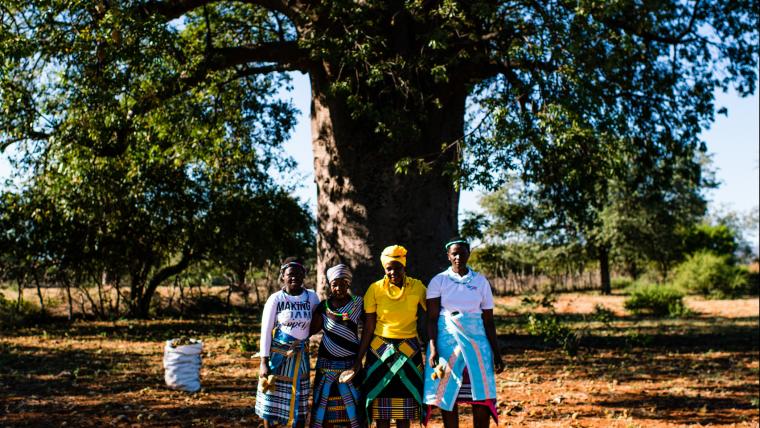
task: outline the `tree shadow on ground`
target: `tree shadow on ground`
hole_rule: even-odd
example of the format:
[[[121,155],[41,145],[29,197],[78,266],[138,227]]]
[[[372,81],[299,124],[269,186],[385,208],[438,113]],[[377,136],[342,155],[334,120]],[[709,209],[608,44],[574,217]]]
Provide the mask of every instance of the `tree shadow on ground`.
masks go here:
[[[116,339],[132,341],[150,341],[155,340],[162,341],[183,336],[194,337],[215,337],[232,334],[245,334],[258,333],[260,326],[260,319],[258,315],[226,314],[228,315],[213,315],[190,319],[129,320],[107,321],[88,321],[66,322],[43,324],[0,332],[5,336],[11,337],[34,336],[42,336],[54,338],[89,338]]]
[[[744,396],[723,398],[719,397],[701,397],[678,395],[665,392],[652,394],[648,392],[638,394],[617,394],[602,398],[593,404],[606,408],[616,408],[631,409],[632,415],[639,419],[657,420],[680,424],[684,423],[705,425],[714,424],[734,424],[738,422],[734,412],[741,409],[747,410],[755,408],[750,400],[751,394]]]

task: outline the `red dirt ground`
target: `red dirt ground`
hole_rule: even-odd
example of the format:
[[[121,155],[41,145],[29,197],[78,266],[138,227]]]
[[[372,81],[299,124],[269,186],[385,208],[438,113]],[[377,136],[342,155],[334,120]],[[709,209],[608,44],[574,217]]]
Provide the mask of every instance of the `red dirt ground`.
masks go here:
[[[759,304],[758,299],[720,300],[687,299],[687,305],[696,315],[682,319],[636,319],[625,314],[622,297],[580,294],[559,295],[553,307],[582,336],[579,355],[572,357],[524,332],[524,315],[538,309],[523,306],[519,297],[499,298],[496,312],[501,345],[508,368],[498,376],[500,426],[525,427],[676,427],[687,426],[758,427],[760,395],[758,336]],[[256,317],[217,316],[194,320],[171,320],[102,322],[83,321],[0,332],[0,426],[257,426],[259,421],[253,413],[257,361],[251,358],[253,350],[241,351],[240,339],[257,330]],[[163,340],[185,334],[204,339],[203,391],[193,394],[172,391],[164,387],[162,361]],[[614,313],[614,319],[604,322],[593,318],[600,305]],[[471,426],[467,409],[461,417],[461,426]],[[441,426],[437,413],[431,425]]]

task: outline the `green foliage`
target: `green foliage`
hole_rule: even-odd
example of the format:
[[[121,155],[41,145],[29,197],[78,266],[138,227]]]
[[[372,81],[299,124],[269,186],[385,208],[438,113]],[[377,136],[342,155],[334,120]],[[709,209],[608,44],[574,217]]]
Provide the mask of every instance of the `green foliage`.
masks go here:
[[[643,315],[666,316],[677,317],[687,315],[689,312],[683,302],[684,293],[678,288],[670,285],[648,284],[638,284],[629,291],[623,307],[628,310],[637,315]]]
[[[0,11],[0,150],[14,145],[21,154],[20,168],[31,175],[27,221],[36,237],[20,252],[37,254],[23,269],[43,264],[70,277],[91,277],[104,271],[135,284],[133,307],[144,313],[155,285],[205,255],[213,244],[225,241],[213,211],[226,200],[246,199],[268,187],[268,177],[283,170],[278,148],[293,127],[293,107],[275,99],[278,91],[289,84],[281,71],[309,72],[316,105],[327,109],[320,137],[335,139],[336,150],[317,162],[333,180],[319,189],[327,196],[338,182],[359,186],[348,202],[364,202],[378,191],[355,180],[360,172],[380,183],[378,188],[402,195],[400,188],[385,189],[384,183],[400,183],[389,174],[394,168],[446,175],[448,181],[424,180],[412,197],[431,191],[432,198],[453,198],[453,183],[481,183],[493,189],[516,177],[525,185],[515,210],[529,234],[541,234],[552,246],[579,241],[593,258],[617,247],[628,260],[638,247],[666,273],[673,261],[672,234],[703,208],[697,189],[706,184],[699,155],[705,150],[698,136],[714,120],[714,90],[734,88],[741,96],[755,92],[758,60],[757,6],[752,2],[721,0],[708,2],[658,1],[501,2],[465,1],[423,2],[211,2],[7,0]],[[360,214],[349,217],[356,228],[378,235],[397,219]],[[430,225],[423,221],[404,234],[414,236]],[[321,205],[320,215],[331,221],[336,214]],[[353,260],[368,269],[366,254]],[[624,221],[634,207],[636,222]]]
[[[288,78],[276,75],[258,76],[233,69],[221,70],[205,64],[207,23],[201,11],[189,14],[181,25],[167,24],[163,16],[147,16],[126,3],[68,6],[54,2],[14,3],[0,14],[0,27],[5,34],[18,33],[1,48],[0,106],[12,109],[12,115],[0,114],[0,147],[19,141],[16,167],[30,174],[20,191],[5,195],[0,217],[5,235],[2,259],[14,267],[13,278],[29,278],[32,272],[50,282],[85,285],[105,275],[113,282],[130,284],[127,312],[146,317],[156,287],[194,263],[211,258],[238,271],[238,260],[246,257],[246,267],[264,264],[268,257],[277,258],[295,246],[312,244],[311,214],[272,181],[272,176],[290,170],[293,160],[282,155],[280,147],[294,126],[294,109],[275,95]],[[265,25],[267,14],[250,6],[231,11],[221,7],[207,9],[209,19],[218,20],[218,29],[235,24]],[[187,67],[204,69],[187,75]]]
[[[618,290],[630,288],[637,282],[631,278],[623,277],[618,277],[611,280],[611,285],[612,289]]]
[[[541,337],[545,342],[561,347],[568,355],[573,356],[577,354],[579,345],[579,339],[573,329],[562,322],[554,313],[545,315],[532,314],[528,316],[527,332],[532,335]]]
[[[256,352],[260,349],[254,335],[243,335],[237,342],[238,349],[242,352]]]
[[[609,326],[613,320],[614,320],[615,316],[614,312],[604,306],[600,304],[596,304],[593,311],[591,315],[591,319],[595,321],[600,322],[607,326]]]
[[[470,258],[470,262],[475,269],[496,277],[505,277],[509,275],[546,275],[550,277],[554,275],[561,275],[568,271],[575,271],[584,269],[588,260],[581,247],[577,244],[561,245],[544,245],[540,243],[530,242],[525,243],[517,242],[518,243],[490,244],[474,249]]]
[[[735,254],[739,247],[735,231],[723,224],[713,225],[704,222],[694,226],[689,230],[684,238],[684,251],[686,255],[694,254],[707,251],[726,258],[728,262],[733,262],[735,258]]]
[[[16,328],[30,323],[39,319],[40,315],[39,308],[30,302],[22,301],[19,306],[18,302],[6,299],[2,293],[0,293],[0,328]]]
[[[745,268],[734,266],[731,262],[732,258],[728,255],[718,255],[712,252],[702,250],[691,255],[677,267],[672,283],[685,290],[705,296],[715,298],[721,298],[734,297],[752,291],[753,287],[750,284],[749,271]]]

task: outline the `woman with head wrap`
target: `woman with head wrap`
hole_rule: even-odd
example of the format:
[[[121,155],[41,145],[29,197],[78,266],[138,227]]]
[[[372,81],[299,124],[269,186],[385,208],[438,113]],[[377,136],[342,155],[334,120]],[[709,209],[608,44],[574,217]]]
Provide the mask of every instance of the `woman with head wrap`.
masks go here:
[[[358,388],[358,377],[351,377],[350,370],[354,364],[359,346],[358,329],[359,321],[364,318],[363,308],[363,299],[349,294],[352,276],[349,266],[338,264],[325,271],[331,295],[317,306],[311,326],[311,335],[323,330],[323,336],[319,346],[314,387],[311,428],[339,426],[361,427],[364,419],[361,409],[361,400]]]
[[[490,285],[486,278],[467,266],[470,250],[468,242],[455,236],[445,246],[451,266],[431,280],[427,289],[428,325],[428,360],[425,369],[424,399],[426,404],[439,407],[443,414],[443,421],[446,428],[458,427],[457,404],[472,403],[473,426],[477,428],[489,427],[489,415],[498,423],[495,405],[496,398],[495,373],[501,372],[504,367],[497,343],[493,314],[494,303]]]
[[[255,411],[264,421],[265,428],[278,424],[300,428],[304,427],[308,411],[308,400],[310,391],[309,360],[307,345],[312,315],[319,302],[316,293],[303,287],[306,270],[301,260],[292,257],[285,260],[280,269],[280,279],[283,285],[281,290],[269,296],[262,312],[260,351],[261,361],[259,372],[260,378],[256,398]]]
[[[422,407],[422,373],[423,360],[417,332],[417,307],[425,308],[425,287],[421,282],[406,275],[406,249],[397,244],[383,249],[381,260],[385,273],[384,278],[370,285],[364,297],[364,307],[366,319],[362,340],[354,369],[362,368],[362,359],[366,353],[365,376],[363,384],[365,407],[368,417],[375,420],[378,428],[390,427],[390,420],[395,418],[398,428],[408,427],[412,419],[421,419],[424,411]]]

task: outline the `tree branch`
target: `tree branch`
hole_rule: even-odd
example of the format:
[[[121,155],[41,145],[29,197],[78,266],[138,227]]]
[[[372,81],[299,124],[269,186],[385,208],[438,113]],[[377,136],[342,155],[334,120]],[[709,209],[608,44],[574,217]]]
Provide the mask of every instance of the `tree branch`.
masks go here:
[[[549,62],[530,60],[521,60],[517,61],[509,60],[507,61],[492,61],[485,63],[480,63],[468,64],[467,75],[476,80],[494,77],[498,75],[504,75],[511,78],[514,74],[515,70],[530,71],[539,71],[547,73],[551,73],[557,71],[557,66]]]
[[[161,90],[148,95],[133,108],[133,115],[143,114],[157,107],[161,102],[166,100],[200,85],[208,76],[211,72],[229,69],[239,65],[246,65],[250,63],[276,63],[268,65],[247,68],[245,74],[240,74],[241,77],[277,71],[305,71],[308,61],[308,56],[306,51],[298,47],[296,42],[276,42],[247,47],[213,48],[195,70],[184,72],[177,78],[166,83]]]
[[[603,18],[602,22],[612,27],[620,29],[634,35],[641,37],[645,40],[670,44],[678,44],[687,43],[696,40],[692,38],[686,39],[686,36],[693,32],[698,10],[700,4],[700,0],[696,0],[687,26],[679,33],[675,35],[662,35],[653,33],[637,26],[635,22],[630,19],[630,17],[625,16],[614,18]]]
[[[166,1],[151,0],[138,7],[143,16],[148,16],[161,15],[168,21],[178,18],[189,12],[201,7],[215,2],[215,0],[164,0]],[[281,13],[290,18],[293,18],[298,10],[297,6],[300,2],[281,0],[241,0],[242,3],[257,5],[261,6],[268,10]]]

